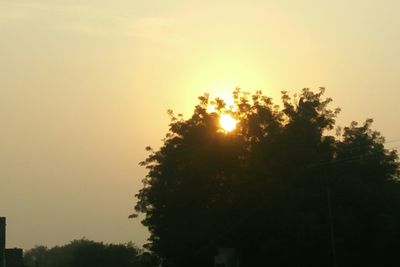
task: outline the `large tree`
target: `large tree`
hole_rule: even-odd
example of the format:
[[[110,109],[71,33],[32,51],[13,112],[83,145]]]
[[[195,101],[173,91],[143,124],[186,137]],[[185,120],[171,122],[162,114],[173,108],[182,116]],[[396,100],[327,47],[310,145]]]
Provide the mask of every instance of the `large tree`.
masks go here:
[[[191,117],[187,120],[170,112],[171,122],[162,147],[156,151],[149,148],[150,154],[141,164],[148,169],[148,174],[143,180],[144,186],[137,195],[136,211],[146,213],[143,223],[151,232],[148,248],[159,255],[164,267],[197,266],[211,266],[217,247],[230,247],[235,249],[243,266],[388,266],[400,259],[396,254],[395,248],[400,246],[400,212],[400,189],[397,179],[399,165],[396,152],[384,149],[385,140],[378,132],[371,130],[372,119],[359,126],[355,122],[334,135],[335,119],[340,109],[331,110],[328,106],[332,99],[323,99],[324,89],[316,93],[307,89],[292,97],[286,92],[282,93],[282,107],[274,105],[271,98],[265,96],[260,92],[251,95],[238,89],[233,92],[234,106],[227,106],[222,99],[210,100],[207,94],[202,96]],[[229,114],[238,121],[236,129],[230,133],[221,129],[219,119],[222,114]]]

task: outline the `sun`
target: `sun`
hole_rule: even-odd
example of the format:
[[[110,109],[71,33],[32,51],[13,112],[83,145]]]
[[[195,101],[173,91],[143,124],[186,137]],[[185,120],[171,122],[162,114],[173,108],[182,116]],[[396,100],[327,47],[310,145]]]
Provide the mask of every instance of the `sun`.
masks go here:
[[[236,127],[237,122],[231,115],[227,114],[224,114],[220,116],[220,125],[222,129],[226,132],[230,132],[234,130]]]

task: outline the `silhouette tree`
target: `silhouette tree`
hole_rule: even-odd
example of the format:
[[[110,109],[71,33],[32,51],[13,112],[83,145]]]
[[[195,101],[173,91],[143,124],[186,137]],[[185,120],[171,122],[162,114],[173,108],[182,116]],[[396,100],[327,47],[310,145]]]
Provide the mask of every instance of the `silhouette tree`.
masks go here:
[[[339,262],[341,266],[381,266],[382,261],[388,266],[400,258],[394,253],[400,231],[396,226],[400,221],[400,215],[396,211],[400,204],[400,190],[397,180],[399,165],[396,152],[385,149],[384,138],[370,128],[373,120],[367,120],[360,128],[355,122],[336,136],[332,135],[339,109],[328,109],[331,98],[323,99],[324,89],[316,93],[304,88],[298,96],[291,97],[286,91],[282,93],[283,108],[273,105],[272,99],[257,92],[252,95],[236,89],[233,93],[234,107],[229,107],[220,99],[210,100],[208,95],[201,96],[191,118],[187,119],[170,111],[171,121],[169,130],[160,149],[154,150],[147,148],[151,155],[140,164],[148,168],[148,174],[143,180],[144,186],[137,195],[136,211],[146,213],[143,223],[151,233],[147,247],[161,257],[163,267],[198,266],[212,266],[217,247],[231,247],[236,249],[242,266],[336,266]],[[231,132],[224,132],[219,125],[219,116],[228,113],[238,121],[237,128]]]
[[[81,240],[76,240],[64,246],[57,246],[50,249],[43,246],[38,246],[26,252],[24,258],[27,267],[81,267],[79,266],[89,267],[93,266],[98,267],[106,266],[125,267],[158,267],[158,262],[157,258],[147,252],[145,252],[136,247],[132,244],[105,244],[83,239]]]

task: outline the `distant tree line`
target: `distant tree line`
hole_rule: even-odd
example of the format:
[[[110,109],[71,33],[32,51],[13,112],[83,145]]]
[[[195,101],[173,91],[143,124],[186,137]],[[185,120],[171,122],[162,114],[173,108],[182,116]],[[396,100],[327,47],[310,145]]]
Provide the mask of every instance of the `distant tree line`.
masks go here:
[[[158,267],[158,260],[153,255],[138,248],[131,243],[125,244],[106,244],[85,239],[72,241],[68,244],[61,246],[57,246],[50,248],[43,246],[37,246],[25,252],[24,256],[24,260],[26,267],[111,267]]]
[[[305,89],[294,97],[283,91],[281,108],[274,104],[271,99],[260,92],[251,95],[236,89],[233,93],[235,107],[229,107],[220,99],[211,100],[208,95],[202,96],[191,117],[187,119],[170,112],[171,120],[169,130],[160,149],[147,148],[150,154],[141,164],[148,169],[148,174],[143,180],[143,188],[138,194],[137,212],[145,213],[144,225],[148,227],[151,234],[147,248],[160,256],[163,267],[211,267],[218,247],[235,248],[242,267],[263,266],[341,266],[398,266],[400,261],[400,197],[399,164],[397,152],[385,148],[385,140],[378,132],[371,129],[372,120],[368,119],[361,126],[355,122],[342,129],[334,126],[339,109],[329,109],[331,98],[323,98],[324,90],[317,92]],[[237,128],[231,132],[224,132],[219,125],[220,114],[229,114],[238,121]]]

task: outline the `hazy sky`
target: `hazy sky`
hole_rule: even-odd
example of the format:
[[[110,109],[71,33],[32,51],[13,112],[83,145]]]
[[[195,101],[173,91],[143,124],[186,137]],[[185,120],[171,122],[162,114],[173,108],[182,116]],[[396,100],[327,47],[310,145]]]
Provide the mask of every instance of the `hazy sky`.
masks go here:
[[[400,138],[399,106],[400,92],[400,1],[354,0],[327,1],[323,0],[236,1],[118,0],[0,0],[0,214],[8,218],[8,246],[30,248],[36,244],[53,245],[66,243],[73,239],[85,237],[99,241],[112,242],[132,241],[140,245],[145,241],[147,233],[138,220],[127,220],[146,171],[137,164],[146,157],[145,145],[159,146],[167,128],[166,109],[171,108],[189,116],[198,95],[207,91],[214,95],[224,95],[237,85],[248,90],[260,90],[277,99],[281,90],[296,92],[305,87],[327,86],[327,95],[335,99],[332,107],[341,106],[340,125],[370,117],[375,118],[375,125],[389,140]]]

